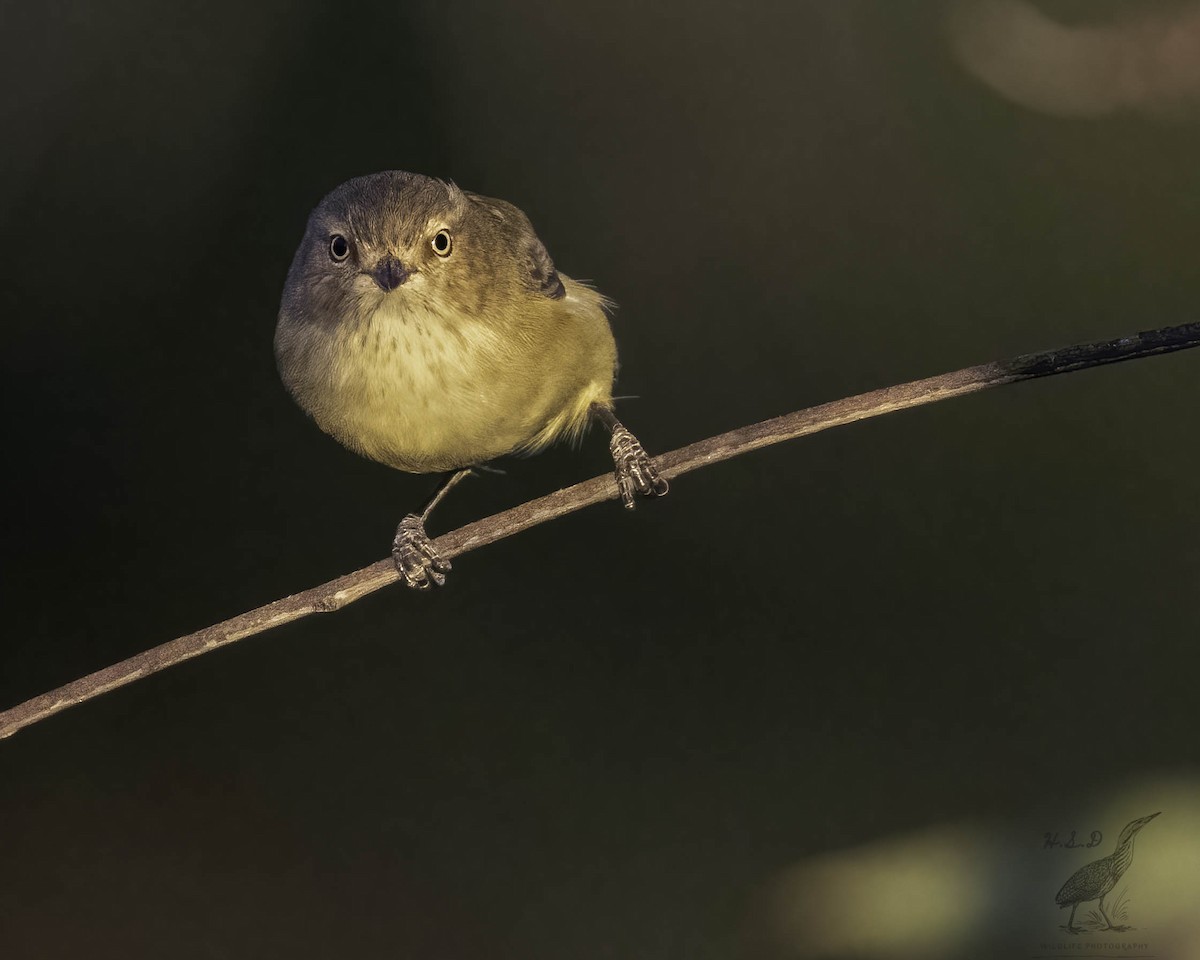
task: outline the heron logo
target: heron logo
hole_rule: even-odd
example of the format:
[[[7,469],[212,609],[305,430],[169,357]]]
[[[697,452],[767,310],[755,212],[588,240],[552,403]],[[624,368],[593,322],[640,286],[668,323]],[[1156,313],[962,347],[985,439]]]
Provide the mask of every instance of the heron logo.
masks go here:
[[[1063,929],[1072,934],[1119,932],[1135,929],[1128,923],[1128,903],[1122,892],[1114,899],[1107,899],[1132,863],[1135,839],[1139,831],[1158,816],[1157,812],[1128,822],[1121,832],[1114,851],[1110,854],[1087,863],[1075,871],[1066,881],[1056,895],[1055,901],[1061,909],[1070,908],[1070,915]],[[1095,901],[1097,905],[1080,924],[1075,923],[1078,906]]]

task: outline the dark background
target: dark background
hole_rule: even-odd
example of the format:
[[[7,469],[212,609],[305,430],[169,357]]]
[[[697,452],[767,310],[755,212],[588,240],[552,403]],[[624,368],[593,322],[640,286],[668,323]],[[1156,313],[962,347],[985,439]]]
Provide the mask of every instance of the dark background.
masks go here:
[[[788,864],[936,824],[1046,812],[1038,827],[1074,827],[1087,797],[1146,776],[1197,777],[1200,553],[1200,355],[1182,353],[994,391],[822,434],[691,474],[631,516],[610,502],[458,559],[448,587],[432,596],[390,588],[336,614],[297,623],[134,684],[0,742],[0,954],[6,957],[729,957],[771,952],[754,930],[758,892]],[[4,6],[1,263],[7,497],[0,708],[156,644],[385,557],[396,522],[431,486],[351,455],[305,420],[276,379],[271,343],[281,283],[311,207],[342,179],[385,168],[420,170],[524,207],[561,268],[616,299],[623,418],[653,452],[815,403],[1008,355],[1198,319],[1200,124],[1128,113],[1091,121],[1043,117],[996,97],[950,58],[937,3],[494,2],[171,4],[79,1]],[[561,448],[460,488],[431,525],[434,534],[608,469],[604,440],[594,434],[579,452]]]

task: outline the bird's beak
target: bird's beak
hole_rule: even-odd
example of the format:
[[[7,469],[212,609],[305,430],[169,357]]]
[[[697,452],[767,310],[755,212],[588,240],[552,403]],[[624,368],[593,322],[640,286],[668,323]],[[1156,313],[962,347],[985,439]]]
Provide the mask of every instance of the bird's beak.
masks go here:
[[[389,292],[401,285],[409,278],[409,272],[397,258],[389,254],[380,260],[373,271],[369,274],[384,292]]]
[[[1161,811],[1159,811],[1139,819],[1137,822],[1139,828],[1147,824],[1156,817],[1160,815]]]

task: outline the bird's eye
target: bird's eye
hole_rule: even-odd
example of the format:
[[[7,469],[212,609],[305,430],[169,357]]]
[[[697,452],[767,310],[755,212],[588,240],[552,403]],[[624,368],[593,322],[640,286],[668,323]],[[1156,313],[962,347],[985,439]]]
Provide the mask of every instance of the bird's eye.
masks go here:
[[[446,257],[450,255],[452,244],[451,237],[449,231],[442,229],[437,232],[431,241],[432,248],[437,255],[441,257]]]
[[[349,256],[350,248],[348,240],[342,235],[335,234],[330,238],[329,251],[331,259],[337,262],[343,261]]]

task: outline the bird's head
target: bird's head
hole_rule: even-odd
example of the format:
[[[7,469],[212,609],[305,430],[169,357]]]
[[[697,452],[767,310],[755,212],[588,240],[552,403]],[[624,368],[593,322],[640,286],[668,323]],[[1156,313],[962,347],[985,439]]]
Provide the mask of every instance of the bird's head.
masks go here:
[[[1127,824],[1120,836],[1119,843],[1122,843],[1130,839],[1147,824],[1156,817],[1160,815],[1161,811],[1154,813],[1134,820]]]
[[[430,311],[440,315],[479,316],[530,291],[561,297],[562,285],[524,213],[511,205],[470,194],[447,182],[402,171],[388,171],[349,180],[327,195],[314,210],[288,276],[284,298],[284,315],[302,315],[308,322],[337,323],[364,319],[380,308]],[[531,255],[540,254],[544,262],[535,264]]]

